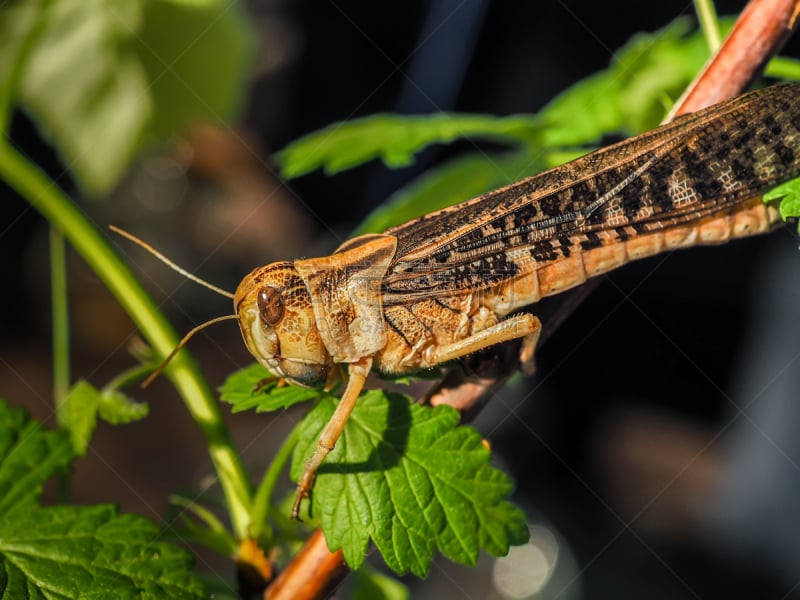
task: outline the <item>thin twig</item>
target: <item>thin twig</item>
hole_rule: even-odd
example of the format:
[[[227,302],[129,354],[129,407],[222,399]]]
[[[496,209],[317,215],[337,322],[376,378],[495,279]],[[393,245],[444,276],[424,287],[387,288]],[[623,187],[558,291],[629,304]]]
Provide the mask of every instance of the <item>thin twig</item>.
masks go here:
[[[682,100],[676,103],[675,115],[695,111],[734,96],[745,90],[771,56],[776,53],[796,23],[800,9],[800,0],[751,0],[729,36]],[[453,370],[427,395],[431,404],[450,404],[461,410],[466,421],[473,416],[494,393],[517,369],[518,344],[511,343],[471,358],[467,367]],[[322,534],[318,529],[311,537],[286,569],[265,592],[264,599],[272,599],[317,600],[329,594],[348,572],[340,550],[331,554]],[[540,346],[591,292],[599,280],[594,279],[574,290],[537,304],[536,312],[543,324]]]

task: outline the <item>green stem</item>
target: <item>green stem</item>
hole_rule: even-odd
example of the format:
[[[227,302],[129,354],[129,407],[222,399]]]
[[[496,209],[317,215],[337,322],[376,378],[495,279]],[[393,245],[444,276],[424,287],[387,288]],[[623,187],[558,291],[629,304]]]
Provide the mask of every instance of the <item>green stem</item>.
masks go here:
[[[146,378],[153,371],[154,365],[150,364],[143,364],[134,366],[120,373],[110,380],[103,388],[103,392],[119,391],[132,384],[140,381]]]
[[[53,393],[57,422],[63,427],[65,423],[64,407],[70,384],[69,312],[67,282],[66,251],[66,244],[63,234],[51,225],[49,238],[50,252],[52,329],[53,371]]]
[[[170,504],[180,507],[188,511],[205,524],[206,528],[193,524],[188,518],[181,516],[187,529],[193,537],[182,541],[194,541],[205,545],[222,555],[231,557],[235,556],[238,549],[238,543],[225,528],[214,513],[193,500],[177,495],[172,495],[169,500]],[[175,530],[175,526],[171,526],[170,530]]]
[[[102,280],[133,320],[144,337],[159,355],[166,356],[178,342],[176,334],[150,298],[120,259],[72,201],[39,169],[8,144],[0,143],[0,176],[24,197],[56,227],[62,231],[69,242]],[[206,439],[211,457],[225,495],[232,525],[237,538],[242,539],[248,530],[251,489],[239,456],[233,447],[229,433],[222,418],[219,406],[188,352],[184,350],[177,354],[165,373],[175,386]]]
[[[710,50],[711,54],[715,53],[721,45],[721,41],[719,22],[713,0],[694,0],[696,14]]]
[[[253,539],[258,540],[263,536],[268,539],[272,537],[273,533],[268,521],[267,516],[272,501],[272,497],[279,477],[289,459],[298,441],[300,424],[294,427],[289,435],[284,441],[271,462],[258,488],[253,500],[249,533]]]

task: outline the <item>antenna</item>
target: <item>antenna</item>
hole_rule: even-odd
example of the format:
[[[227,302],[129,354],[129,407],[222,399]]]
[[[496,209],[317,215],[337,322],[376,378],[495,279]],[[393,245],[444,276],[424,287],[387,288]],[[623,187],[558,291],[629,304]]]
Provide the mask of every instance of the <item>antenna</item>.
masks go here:
[[[142,388],[148,387],[156,377],[161,374],[164,369],[174,357],[181,348],[198,332],[207,327],[222,321],[236,319],[238,320],[238,315],[233,314],[214,318],[195,327],[188,332],[181,340],[178,344],[153,372],[140,384]]]
[[[113,225],[109,225],[109,229],[143,248],[165,264],[185,277],[223,296],[233,299],[235,295],[203,280],[179,266],[150,245],[139,238]],[[156,377],[160,375],[181,348],[199,331],[211,325],[227,320],[238,319],[238,315],[234,314],[215,318],[199,325],[190,330],[164,360],[160,364],[141,384],[142,389],[148,387]]]
[[[165,264],[185,277],[221,295],[231,299],[235,298],[233,294],[203,280],[179,266],[147,243],[135,236],[113,225],[109,225],[110,230],[133,242],[143,248]]]

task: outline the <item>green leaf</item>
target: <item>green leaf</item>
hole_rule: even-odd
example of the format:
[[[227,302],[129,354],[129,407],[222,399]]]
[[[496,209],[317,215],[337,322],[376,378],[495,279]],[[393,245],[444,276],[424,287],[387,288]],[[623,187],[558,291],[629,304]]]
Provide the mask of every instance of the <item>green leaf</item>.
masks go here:
[[[483,193],[540,171],[543,167],[541,159],[532,158],[528,153],[511,153],[490,156],[474,153],[452,160],[424,174],[389,197],[387,201],[370,213],[356,231],[356,235],[373,232],[381,232],[392,226],[431,212],[477,196]]]
[[[23,410],[10,408],[4,401],[0,400],[0,517],[12,513],[16,514],[21,506],[30,506],[38,499],[44,482],[53,475],[65,469],[75,457],[69,435],[62,431],[44,431],[40,424],[32,420]]]
[[[764,74],[768,77],[782,79],[788,81],[796,81],[800,80],[800,60],[779,56],[772,58],[765,68]]]
[[[204,2],[171,2],[167,0],[53,0],[45,10],[41,1],[11,0],[0,7],[0,55],[13,58],[42,9],[46,22],[24,68],[18,99],[63,156],[79,183],[91,194],[105,193],[115,184],[144,145],[164,141],[169,135],[200,119],[223,120],[230,118],[239,104],[250,46],[250,35],[242,12],[228,0],[208,0]],[[8,79],[12,66],[0,66],[0,84]]]
[[[608,68],[575,84],[548,104],[538,115],[542,124],[541,144],[550,147],[570,147],[594,142],[609,134],[634,135],[658,125],[674,101],[683,91],[708,58],[708,49],[701,31],[690,33],[692,22],[687,16],[677,19],[658,32],[637,34],[615,54],[614,60]],[[727,19],[721,24],[726,32],[733,20]]]
[[[202,585],[190,572],[192,558],[182,549],[157,540],[158,528],[143,518],[131,515],[118,515],[114,506],[88,507],[63,506],[19,512],[0,519],[0,586],[6,598],[80,598],[85,599],[126,598],[176,599],[205,597]]]
[[[411,164],[415,153],[427,146],[436,143],[448,143],[460,138],[479,139],[515,145],[531,145],[536,138],[537,130],[534,118],[527,115],[518,115],[501,118],[482,115],[440,113],[428,116],[408,116],[381,114],[346,122],[337,123],[308,135],[290,144],[276,156],[283,175],[288,178],[296,177],[321,167],[330,175],[379,157],[390,167],[401,167]]]
[[[251,56],[255,46],[255,37],[242,3],[235,0],[139,0],[144,8],[142,26],[134,39],[136,51],[147,75],[148,92],[152,95],[154,110],[145,135],[160,141],[194,122],[207,120],[216,123],[230,121],[238,112],[244,100]]]
[[[374,541],[387,564],[398,573],[410,571],[419,576],[426,576],[435,547],[452,560],[469,565],[475,565],[481,547],[495,555],[507,554],[509,545],[523,543],[528,537],[522,512],[504,500],[513,487],[507,476],[489,465],[489,453],[477,432],[468,427],[458,427],[459,414],[450,407],[429,408],[415,404],[406,396],[373,390],[361,396],[336,447],[319,470],[312,497],[314,515],[320,519],[330,548],[341,547],[349,566],[357,569],[363,562],[370,538]],[[303,420],[290,474],[297,481],[317,444],[318,437],[334,410],[335,401],[324,398]]]
[[[781,200],[779,210],[782,218],[785,220],[790,217],[800,217],[800,177],[799,177],[783,183],[764,194],[762,198],[763,202],[769,202]]]
[[[788,181],[774,188],[762,196],[763,202],[770,202],[780,200],[779,211],[782,219],[785,221],[789,218],[800,218],[800,177]],[[800,223],[798,223],[798,231],[800,234]]]
[[[371,212],[357,229],[354,235],[384,231],[390,227],[442,208],[476,197],[481,194],[508,184],[584,154],[584,150],[568,152],[538,152],[535,156],[526,151],[493,155],[471,154],[454,159],[425,173],[390,196],[386,202]]]
[[[293,385],[280,385],[277,379],[257,362],[230,375],[219,389],[223,401],[233,405],[232,412],[236,413],[253,409],[257,412],[269,412],[285,408],[304,401],[326,397],[328,393],[318,389],[301,387]]]
[[[71,389],[65,400],[63,412],[64,418],[62,425],[69,431],[76,454],[81,456],[85,454],[95,429],[98,415],[104,420],[112,425],[125,424],[142,419],[147,416],[149,409],[146,404],[133,401],[117,390],[111,389],[98,390],[85,380],[79,380]]]
[[[408,588],[399,581],[372,568],[368,565],[364,565],[352,574],[353,586],[350,594],[351,600],[407,600],[411,597]]]
[[[100,392],[85,380],[79,380],[70,390],[64,402],[62,426],[67,429],[71,437],[75,453],[80,456],[85,455],[88,445],[96,426],[97,413],[101,400]]]
[[[98,412],[100,418],[112,425],[117,425],[126,424],[141,420],[148,416],[149,412],[149,406],[145,403],[135,401],[117,390],[110,390],[104,389],[101,394]]]
[[[471,198],[581,155],[583,150],[563,151],[564,147],[584,147],[609,134],[634,134],[657,125],[671,104],[702,65],[709,53],[701,32],[689,33],[692,21],[682,17],[659,32],[637,35],[619,52],[610,67],[576,84],[552,101],[538,115],[496,119],[500,126],[521,118],[519,135],[510,135],[506,141],[516,141],[517,151],[498,155],[473,153],[453,160],[425,174],[397,192],[366,218],[356,233],[378,232],[418,216]],[[423,144],[450,141],[447,136],[437,136],[436,124],[446,118],[458,122],[458,115],[427,117],[395,117],[379,116],[331,126],[293,143],[279,155],[286,175],[295,176],[323,165],[331,173],[356,165],[381,153],[388,154],[398,151],[403,159],[396,164],[407,164]],[[489,130],[490,118],[481,116],[481,125]]]
[[[575,147],[594,142],[611,133],[635,134],[657,125],[673,101],[692,79],[708,57],[708,50],[701,31],[690,33],[692,22],[690,18],[679,18],[659,32],[635,35],[615,56],[614,62],[605,70],[578,83],[556,98],[537,115],[516,115],[502,118],[479,115],[440,114],[427,116],[405,116],[382,114],[332,125],[293,142],[277,155],[284,177],[292,178],[321,167],[330,175],[379,157],[390,167],[401,167],[411,163],[416,152],[433,143],[446,143],[464,137],[494,141],[524,148],[530,153],[538,149]]]

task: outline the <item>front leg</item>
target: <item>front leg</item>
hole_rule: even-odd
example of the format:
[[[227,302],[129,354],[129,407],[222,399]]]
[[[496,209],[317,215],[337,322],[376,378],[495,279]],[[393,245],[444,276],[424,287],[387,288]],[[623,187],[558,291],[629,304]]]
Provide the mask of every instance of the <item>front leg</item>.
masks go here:
[[[348,383],[336,409],[320,435],[316,450],[306,465],[302,475],[298,482],[296,496],[291,513],[292,519],[298,519],[301,501],[310,493],[318,469],[326,457],[333,449],[342,432],[355,405],[372,365],[373,360],[371,356],[363,357],[356,362],[348,364]]]

